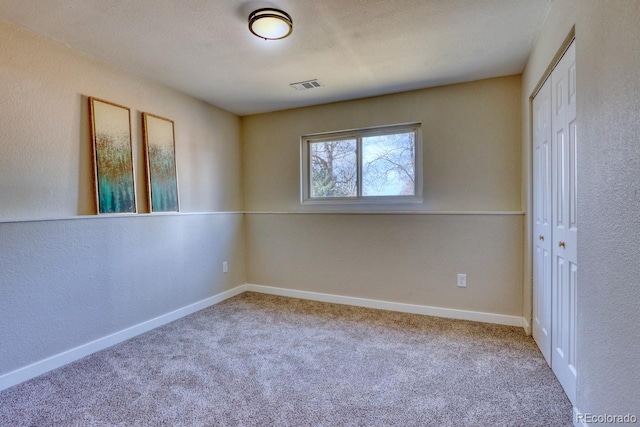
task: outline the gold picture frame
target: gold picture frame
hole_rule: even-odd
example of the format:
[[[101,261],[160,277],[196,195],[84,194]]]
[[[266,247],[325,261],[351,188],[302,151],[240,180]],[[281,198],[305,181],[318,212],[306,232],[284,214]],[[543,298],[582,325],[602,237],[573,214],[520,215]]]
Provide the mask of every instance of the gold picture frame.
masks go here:
[[[131,125],[130,108],[94,97],[89,97],[90,129],[93,153],[96,212],[102,214],[137,213],[137,207],[135,189],[135,179],[131,133]]]
[[[142,112],[142,120],[148,199],[150,212],[179,212],[179,201],[177,172],[175,152],[175,128],[173,120],[152,114]]]

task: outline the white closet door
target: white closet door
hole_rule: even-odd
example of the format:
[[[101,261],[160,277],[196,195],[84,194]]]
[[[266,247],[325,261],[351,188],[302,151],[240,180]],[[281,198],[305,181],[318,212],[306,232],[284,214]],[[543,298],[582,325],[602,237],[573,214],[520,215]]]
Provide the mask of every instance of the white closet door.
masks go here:
[[[552,231],[552,338],[551,366],[570,400],[575,406],[576,376],[576,334],[577,236],[577,219],[576,204],[577,200],[576,163],[577,138],[576,131],[576,87],[575,44],[573,42],[551,74],[552,91]]]
[[[551,247],[551,142],[552,133],[551,120],[551,79],[547,79],[533,101],[533,247],[533,336],[547,362],[551,367],[551,322],[552,318],[551,281],[552,252]]]

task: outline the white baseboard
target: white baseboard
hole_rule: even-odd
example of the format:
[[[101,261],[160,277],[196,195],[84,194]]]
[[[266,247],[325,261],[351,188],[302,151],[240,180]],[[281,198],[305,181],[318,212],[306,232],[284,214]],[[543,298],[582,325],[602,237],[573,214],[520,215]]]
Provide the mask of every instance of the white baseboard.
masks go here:
[[[150,330],[191,314],[242,293],[246,291],[246,284],[240,286],[205,299],[157,317],[82,345],[13,371],[0,376],[0,390],[3,390],[62,366],[146,332]]]
[[[251,284],[247,284],[245,290],[253,292],[283,296],[318,301],[394,311],[448,318],[522,327],[525,321],[522,317],[497,314],[427,306],[378,300],[368,299],[305,291],[266,286]]]
[[[529,337],[530,335],[531,337],[532,333],[531,327],[528,321],[524,316],[522,319],[522,327],[524,328],[525,332]]]

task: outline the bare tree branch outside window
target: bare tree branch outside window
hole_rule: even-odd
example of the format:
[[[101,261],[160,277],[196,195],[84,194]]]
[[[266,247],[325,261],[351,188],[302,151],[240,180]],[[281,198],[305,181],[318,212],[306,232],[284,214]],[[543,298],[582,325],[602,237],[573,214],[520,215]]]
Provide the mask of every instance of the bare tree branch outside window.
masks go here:
[[[311,167],[311,197],[357,197],[357,165],[356,152],[357,142],[354,138],[349,140],[335,141],[312,143],[310,147]]]

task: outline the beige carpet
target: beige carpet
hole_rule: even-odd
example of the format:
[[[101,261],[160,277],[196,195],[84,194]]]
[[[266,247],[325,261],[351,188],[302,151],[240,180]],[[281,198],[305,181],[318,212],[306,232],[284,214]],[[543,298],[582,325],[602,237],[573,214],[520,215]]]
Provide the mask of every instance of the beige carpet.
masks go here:
[[[444,319],[247,293],[236,297],[0,393],[0,426],[9,426],[369,426],[571,426],[572,407],[532,339],[519,328]]]

